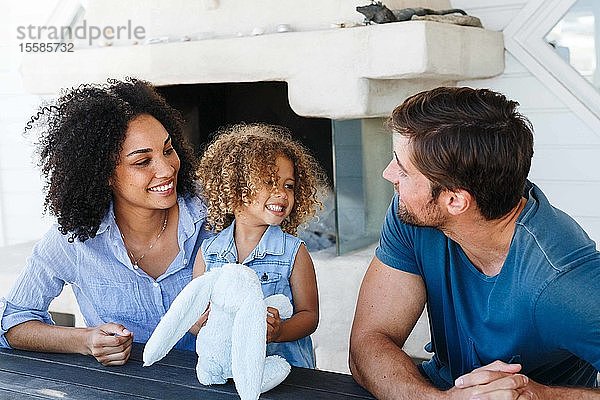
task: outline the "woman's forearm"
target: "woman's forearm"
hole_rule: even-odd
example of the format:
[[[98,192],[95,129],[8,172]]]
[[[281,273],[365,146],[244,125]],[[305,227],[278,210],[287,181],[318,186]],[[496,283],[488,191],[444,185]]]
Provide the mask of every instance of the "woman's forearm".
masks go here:
[[[87,339],[89,335],[90,328],[78,328],[50,325],[36,320],[32,320],[20,324],[13,327],[6,332],[5,336],[11,347],[16,349],[45,352],[70,353],[91,354],[87,345]]]

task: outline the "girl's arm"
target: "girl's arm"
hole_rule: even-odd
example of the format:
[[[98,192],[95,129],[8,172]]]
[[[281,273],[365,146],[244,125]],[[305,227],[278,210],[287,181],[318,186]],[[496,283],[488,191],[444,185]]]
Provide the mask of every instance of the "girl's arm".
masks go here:
[[[290,279],[290,283],[294,304],[294,314],[290,319],[282,321],[279,317],[277,310],[273,308],[268,309],[270,314],[267,319],[267,342],[284,342],[297,340],[313,333],[317,328],[319,316],[318,297],[316,278],[313,262],[305,246],[301,245],[296,256]]]
[[[203,257],[202,250],[198,250],[194,263],[192,279],[196,278],[204,274],[206,270],[206,266]],[[210,303],[206,310],[199,319],[188,331],[194,335],[197,335],[199,331],[205,324],[208,318],[208,314],[210,310]]]

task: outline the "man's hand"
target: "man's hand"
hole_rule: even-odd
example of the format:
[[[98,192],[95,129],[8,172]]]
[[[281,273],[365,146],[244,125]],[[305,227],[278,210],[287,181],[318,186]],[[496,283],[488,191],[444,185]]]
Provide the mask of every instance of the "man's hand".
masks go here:
[[[534,399],[532,392],[528,389],[530,381],[528,377],[518,373],[521,369],[521,364],[509,364],[499,361],[494,361],[493,363],[486,365],[460,377],[455,382],[455,387],[451,389],[447,392],[450,399],[489,400],[499,399],[519,400]]]
[[[133,334],[122,325],[113,323],[107,323],[90,329],[87,339],[88,354],[94,356],[98,362],[106,366],[121,365],[126,363],[130,355],[133,339]]]
[[[562,400],[581,399],[600,400],[600,391],[588,388],[571,388],[548,386],[538,383],[519,373],[521,369],[521,364],[508,364],[500,361],[496,361],[460,377],[455,382],[455,387],[445,392],[448,399],[491,400],[495,399],[526,400]]]
[[[282,321],[279,315],[278,309],[271,307],[267,307],[267,343],[273,342],[280,336],[281,332],[281,323]]]

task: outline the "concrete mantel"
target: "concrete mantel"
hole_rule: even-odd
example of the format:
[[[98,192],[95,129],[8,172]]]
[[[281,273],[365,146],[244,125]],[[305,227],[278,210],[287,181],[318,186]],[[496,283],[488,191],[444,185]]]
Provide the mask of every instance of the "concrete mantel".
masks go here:
[[[22,65],[22,75],[27,89],[33,93],[56,94],[61,88],[74,86],[84,82],[100,82],[109,77],[133,76],[150,81],[157,85],[234,82],[284,81],[288,83],[290,105],[298,115],[342,119],[385,116],[409,95],[441,85],[453,85],[456,81],[490,77],[500,74],[504,68],[504,49],[502,33],[478,28],[424,21],[407,22],[312,31],[277,33],[254,36],[152,44],[85,48],[77,48],[71,53],[47,53],[27,54]]]

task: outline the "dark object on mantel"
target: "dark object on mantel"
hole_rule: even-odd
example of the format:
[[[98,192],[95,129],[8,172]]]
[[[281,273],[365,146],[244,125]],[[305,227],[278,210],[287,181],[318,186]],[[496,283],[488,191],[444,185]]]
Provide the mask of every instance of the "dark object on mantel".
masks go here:
[[[457,14],[467,15],[465,11],[460,9],[456,9],[436,10],[419,7],[413,8],[408,8],[397,10],[391,10],[384,5],[379,1],[363,6],[356,7],[357,11],[365,16],[365,24],[375,23],[380,24],[394,22],[408,21],[415,15],[419,16],[432,15],[445,15],[459,13]]]

